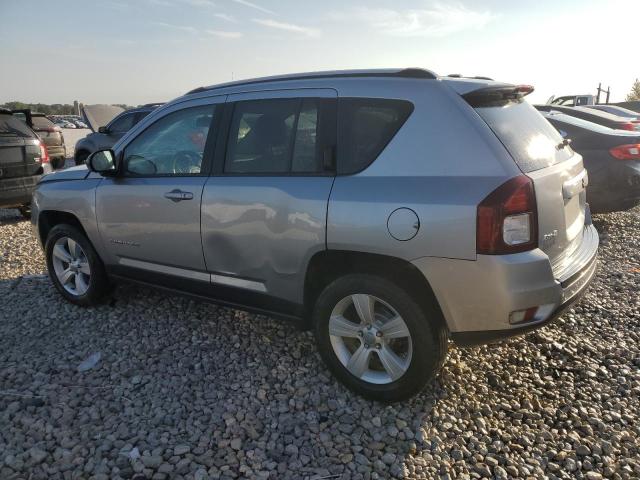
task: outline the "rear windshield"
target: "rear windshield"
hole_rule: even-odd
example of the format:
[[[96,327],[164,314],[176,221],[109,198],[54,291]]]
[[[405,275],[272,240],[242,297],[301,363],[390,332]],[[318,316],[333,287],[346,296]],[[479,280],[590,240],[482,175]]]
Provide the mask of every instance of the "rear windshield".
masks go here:
[[[38,130],[39,129],[47,129],[55,127],[55,124],[48,119],[48,118],[41,116],[32,116],[32,122],[34,129]]]
[[[561,122],[602,134],[618,134],[635,136],[638,134],[633,132],[624,130],[622,131],[614,129],[586,120],[561,113],[552,112],[546,115],[550,122],[551,121]]]
[[[511,155],[521,170],[525,173],[531,172],[551,166],[569,159],[573,153],[569,147],[558,149],[557,146],[564,140],[559,133],[536,109],[524,100],[520,100],[497,106],[475,107],[476,111],[484,120],[504,145]]]
[[[9,135],[22,137],[26,138],[30,138],[34,136],[34,135],[27,125],[24,122],[10,114],[0,114],[0,135],[6,136]]]

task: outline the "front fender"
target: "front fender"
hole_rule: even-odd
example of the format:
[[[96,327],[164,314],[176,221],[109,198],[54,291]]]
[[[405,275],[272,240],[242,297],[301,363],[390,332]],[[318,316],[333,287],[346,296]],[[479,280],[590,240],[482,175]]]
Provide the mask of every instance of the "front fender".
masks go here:
[[[54,217],[58,214],[64,214],[73,215],[80,223],[90,241],[98,251],[104,251],[101,238],[98,229],[95,210],[95,190],[103,178],[90,177],[83,180],[69,180],[53,181],[39,184],[33,195],[32,206],[32,224],[34,231],[43,244],[44,240],[40,238],[40,222],[46,214]]]

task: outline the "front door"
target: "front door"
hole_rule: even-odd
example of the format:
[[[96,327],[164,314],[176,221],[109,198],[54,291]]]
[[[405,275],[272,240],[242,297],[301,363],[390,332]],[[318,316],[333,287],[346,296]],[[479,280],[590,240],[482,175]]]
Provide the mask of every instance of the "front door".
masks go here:
[[[220,141],[213,174],[206,183],[203,194],[202,217],[202,239],[207,268],[210,273],[214,291],[224,292],[225,298],[233,298],[234,293],[238,295],[240,303],[248,303],[251,291],[255,306],[268,308],[268,303],[275,297],[293,308],[301,303],[307,263],[314,254],[326,248],[326,220],[327,204],[334,178],[331,154],[335,145],[336,125],[335,121],[336,91],[325,89],[305,89],[229,95],[226,106],[227,130],[220,136],[227,140],[225,149]]]
[[[210,98],[207,105],[178,104],[124,145],[116,154],[121,157],[120,176],[103,179],[96,191],[96,214],[100,233],[108,255],[107,263],[115,272],[160,281],[154,275],[208,282],[201,243],[200,226],[200,208],[203,189],[210,169],[218,115],[218,104],[211,104]],[[219,97],[218,103],[224,102],[224,97]]]

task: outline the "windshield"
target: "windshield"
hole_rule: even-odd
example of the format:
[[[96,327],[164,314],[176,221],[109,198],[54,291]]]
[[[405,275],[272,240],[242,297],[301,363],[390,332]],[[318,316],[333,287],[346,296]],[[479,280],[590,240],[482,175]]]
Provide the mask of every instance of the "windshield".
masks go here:
[[[484,120],[504,145],[522,171],[526,173],[545,168],[569,159],[573,153],[569,147],[558,149],[557,146],[562,143],[563,139],[556,129],[531,105],[523,100],[510,102],[505,105],[497,106],[475,107],[476,111]]]
[[[22,137],[27,138],[33,137],[33,134],[27,125],[22,121],[12,115],[8,114],[0,114],[0,135],[9,135]]]

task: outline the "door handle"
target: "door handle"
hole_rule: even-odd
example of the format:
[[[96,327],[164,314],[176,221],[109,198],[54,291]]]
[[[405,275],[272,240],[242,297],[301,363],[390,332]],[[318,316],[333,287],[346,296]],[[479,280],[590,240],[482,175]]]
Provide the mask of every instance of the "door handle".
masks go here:
[[[182,191],[178,189],[173,190],[165,193],[164,197],[173,201],[173,202],[177,202],[185,200],[192,200],[194,196],[192,192],[188,192]]]

